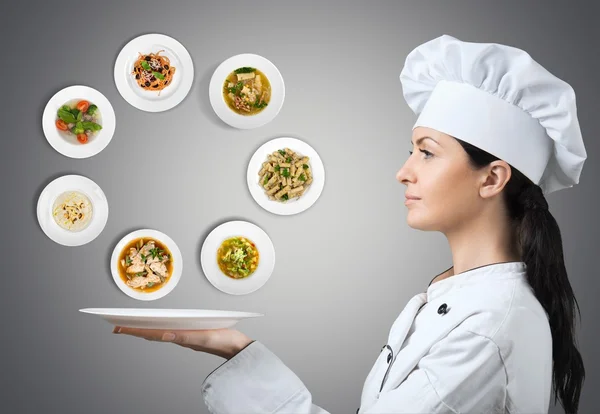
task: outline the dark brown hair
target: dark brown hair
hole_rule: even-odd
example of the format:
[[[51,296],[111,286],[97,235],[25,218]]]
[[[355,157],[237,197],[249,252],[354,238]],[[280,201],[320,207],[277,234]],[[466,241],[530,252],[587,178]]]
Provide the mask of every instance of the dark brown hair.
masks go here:
[[[561,233],[557,222],[549,211],[547,202],[540,187],[527,178],[519,171],[511,166],[511,177],[503,191],[510,217],[515,225],[521,257],[527,268],[527,279],[536,297],[547,313],[552,336],[553,378],[554,404],[559,400],[566,413],[577,413],[582,386],[585,376],[584,364],[580,353],[577,348],[575,336],[575,310],[581,318],[578,304],[568,278],[564,262]],[[468,155],[473,168],[485,167],[498,158],[461,140],[457,139]]]

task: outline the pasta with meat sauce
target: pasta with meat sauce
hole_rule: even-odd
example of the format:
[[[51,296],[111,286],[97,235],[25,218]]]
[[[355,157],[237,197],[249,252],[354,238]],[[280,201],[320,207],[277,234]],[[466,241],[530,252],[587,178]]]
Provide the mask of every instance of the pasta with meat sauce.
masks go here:
[[[313,181],[313,177],[308,156],[303,156],[288,148],[284,148],[270,154],[262,165],[259,175],[259,183],[266,193],[270,200],[281,202],[286,202],[293,199],[299,199],[308,189]]]
[[[165,50],[161,50],[156,53],[142,54],[140,52],[138,58],[134,64],[133,74],[138,85],[143,89],[157,91],[159,96],[162,90],[172,83],[176,68],[172,66],[168,57],[159,54]]]

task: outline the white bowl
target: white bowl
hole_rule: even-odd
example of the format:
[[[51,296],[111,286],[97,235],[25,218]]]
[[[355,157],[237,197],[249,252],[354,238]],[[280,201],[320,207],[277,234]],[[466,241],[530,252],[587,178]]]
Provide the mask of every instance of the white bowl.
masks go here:
[[[280,215],[291,215],[300,213],[311,207],[317,200],[320,196],[323,190],[325,182],[325,170],[321,159],[318,154],[310,145],[296,138],[284,137],[280,137],[267,142],[260,147],[253,155],[248,165],[247,172],[247,184],[250,192],[255,201],[263,208],[272,213]],[[310,186],[299,199],[294,199],[284,202],[269,199],[264,189],[259,182],[259,178],[258,174],[262,167],[262,163],[266,161],[268,155],[278,150],[286,147],[304,156],[308,156],[313,175],[313,181]]]
[[[206,237],[201,250],[201,264],[204,274],[213,286],[225,293],[236,295],[242,295],[251,293],[262,287],[269,279],[274,269],[275,263],[275,252],[273,244],[268,235],[259,227],[251,223],[243,221],[230,221],[217,227]],[[237,236],[242,236],[254,242],[259,253],[259,261],[256,270],[246,278],[234,279],[224,274],[219,267],[217,260],[217,251],[224,240]]]
[[[256,128],[266,124],[275,118],[280,111],[284,101],[285,95],[285,85],[281,74],[275,65],[264,57],[253,54],[241,54],[232,57],[226,60],[219,65],[212,76],[209,87],[209,96],[211,104],[216,114],[222,121],[235,128],[244,129]],[[234,70],[246,66],[253,67],[263,72],[267,77],[271,85],[272,94],[268,105],[260,112],[254,115],[241,115],[233,111],[227,104],[223,95],[223,84],[228,75]]]
[[[70,86],[56,93],[49,101],[44,110],[42,118],[42,127],[46,138],[52,147],[60,153],[68,157],[80,159],[90,157],[102,151],[110,142],[115,132],[116,120],[114,111],[112,106],[106,97],[98,91],[92,88],[85,86]],[[69,101],[75,99],[86,100],[93,104],[97,105],[101,115],[101,123],[102,129],[89,139],[88,143],[82,144],[76,141],[76,137],[69,137],[63,132],[58,130],[55,124],[57,117],[57,112],[59,108]]]
[[[127,295],[135,299],[146,301],[156,300],[165,296],[175,288],[181,278],[183,266],[182,254],[174,241],[168,236],[160,231],[149,229],[142,229],[133,232],[127,235],[120,240],[115,247],[112,254],[110,266],[113,279],[119,288]],[[151,238],[159,241],[167,246],[171,253],[173,262],[173,272],[165,286],[153,292],[145,293],[130,287],[120,278],[118,267],[118,261],[120,254],[126,245],[133,240],[141,237],[146,238]]]
[[[95,239],[103,230],[107,222],[109,209],[107,200],[105,195],[101,188],[93,181],[85,177],[77,175],[66,175],[56,179],[47,185],[38,198],[37,209],[37,217],[41,228],[48,237],[57,243],[67,246],[78,246],[86,244]],[[55,221],[53,217],[53,205],[58,196],[67,191],[75,191],[83,193],[90,201],[92,205],[92,219],[85,229],[78,231],[71,231],[61,228]]]
[[[194,76],[194,68],[192,59],[186,48],[178,41],[168,36],[160,34],[148,34],[137,37],[126,44],[117,57],[114,68],[114,76],[115,84],[119,92],[128,103],[141,110],[151,112],[159,112],[168,110],[178,105],[187,95],[192,87]],[[172,67],[176,68],[172,83],[168,85],[160,92],[142,89],[136,82],[132,71],[140,53],[145,54],[158,52],[160,50],[165,50],[160,54],[169,58]]]

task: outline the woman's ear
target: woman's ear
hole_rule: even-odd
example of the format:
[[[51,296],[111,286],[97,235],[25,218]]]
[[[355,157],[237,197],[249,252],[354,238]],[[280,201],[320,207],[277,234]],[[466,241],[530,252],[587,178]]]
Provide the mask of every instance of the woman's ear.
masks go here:
[[[493,197],[501,192],[509,181],[512,173],[510,165],[504,161],[500,160],[496,160],[489,164],[486,168],[482,169],[483,176],[482,179],[482,183],[480,187],[480,195],[484,198]]]

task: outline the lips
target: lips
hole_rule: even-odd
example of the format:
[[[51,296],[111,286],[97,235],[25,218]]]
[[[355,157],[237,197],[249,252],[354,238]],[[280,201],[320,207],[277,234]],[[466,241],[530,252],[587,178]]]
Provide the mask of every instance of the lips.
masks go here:
[[[420,198],[412,195],[410,194],[405,194],[405,198],[408,200],[420,200]]]

